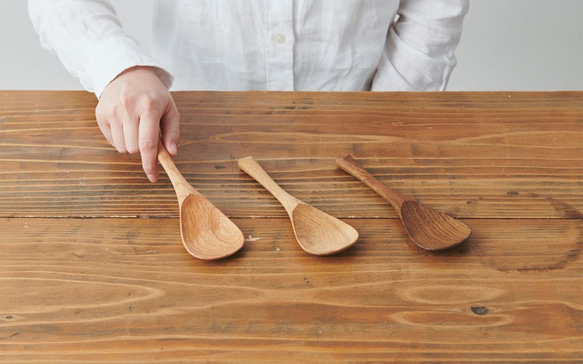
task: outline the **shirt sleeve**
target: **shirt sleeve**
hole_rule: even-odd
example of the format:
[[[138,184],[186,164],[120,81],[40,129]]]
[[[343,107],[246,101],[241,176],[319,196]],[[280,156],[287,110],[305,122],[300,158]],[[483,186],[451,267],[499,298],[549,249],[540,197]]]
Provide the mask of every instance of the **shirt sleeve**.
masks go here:
[[[457,63],[454,53],[461,36],[463,19],[469,8],[469,0],[401,0],[396,21],[389,29],[385,46],[372,86],[373,91],[401,90],[406,91],[445,91],[451,72]]]
[[[69,72],[79,79],[85,89],[93,92],[99,97],[109,82],[126,69],[136,66],[154,66],[158,75],[168,88],[172,85],[173,78],[156,60],[141,50],[136,41],[124,32],[113,7],[109,1],[105,0],[29,0],[28,5],[29,15],[43,47],[56,54],[62,63]]]

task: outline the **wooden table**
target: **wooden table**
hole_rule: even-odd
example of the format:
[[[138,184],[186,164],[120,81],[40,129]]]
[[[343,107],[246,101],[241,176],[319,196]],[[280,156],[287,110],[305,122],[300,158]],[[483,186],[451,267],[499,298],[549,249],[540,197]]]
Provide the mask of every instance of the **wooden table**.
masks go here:
[[[247,240],[243,250],[228,259],[206,262],[189,256],[181,244],[176,196],[164,172],[156,185],[146,181],[137,155],[120,155],[102,138],[94,119],[95,97],[85,92],[0,92],[0,361],[8,363],[109,362],[342,362],[583,362],[583,264],[580,256],[583,243],[583,92],[530,93],[244,93],[182,92],[174,94],[182,119],[182,138],[176,163],[187,179],[241,228]],[[455,249],[438,253],[425,251],[410,243],[392,208],[359,181],[334,166],[334,158],[350,153],[379,179],[401,192],[464,221],[474,230],[471,239]],[[302,200],[348,222],[360,232],[360,240],[350,250],[332,257],[314,257],[298,247],[284,209],[266,190],[237,168],[237,158],[253,155],[283,188]]]

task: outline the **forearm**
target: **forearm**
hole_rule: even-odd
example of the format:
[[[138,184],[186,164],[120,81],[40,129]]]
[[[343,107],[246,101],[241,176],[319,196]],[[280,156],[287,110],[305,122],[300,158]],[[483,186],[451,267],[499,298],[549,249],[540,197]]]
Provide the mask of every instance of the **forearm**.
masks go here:
[[[124,70],[137,65],[156,67],[158,75],[169,88],[171,81],[171,76],[163,70],[158,62],[140,50],[136,42],[124,32],[112,6],[109,1],[103,0],[28,0],[29,14],[34,27],[39,35],[42,46],[57,55],[67,70],[75,76],[79,78],[83,87],[100,95],[107,84]]]
[[[436,90],[445,90],[450,74],[456,63],[454,52],[461,38],[463,19],[468,10],[469,4],[468,0],[402,0],[399,12],[399,20],[390,28],[385,47],[372,88],[374,90],[403,90],[407,91]]]

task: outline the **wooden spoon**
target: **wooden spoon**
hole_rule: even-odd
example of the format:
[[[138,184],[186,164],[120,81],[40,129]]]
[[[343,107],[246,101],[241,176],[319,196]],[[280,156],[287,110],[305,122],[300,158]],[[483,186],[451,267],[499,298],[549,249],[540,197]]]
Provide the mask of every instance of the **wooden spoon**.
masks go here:
[[[244,243],[244,236],[237,226],[208,200],[192,187],[186,180],[179,171],[161,141],[158,150],[158,160],[165,170],[173,185],[179,202],[180,214],[181,235],[183,244],[186,249],[192,256],[204,260],[211,260],[223,258],[231,255],[241,249]]]
[[[308,253],[316,255],[328,255],[340,252],[352,246],[358,240],[358,233],[353,227],[290,195],[272,180],[271,178],[253,158],[250,156],[245,158],[239,159],[238,166],[245,172],[267,189],[272,195],[276,197],[283,206],[290,217],[294,233],[301,248]]]
[[[406,231],[414,243],[423,248],[429,250],[443,250],[460,244],[469,238],[471,231],[469,227],[463,223],[449,216],[434,210],[416,201],[405,197],[388,187],[376,179],[353,159],[350,155],[345,157],[336,159],[336,165],[340,168],[362,181],[392,205],[403,222]]]

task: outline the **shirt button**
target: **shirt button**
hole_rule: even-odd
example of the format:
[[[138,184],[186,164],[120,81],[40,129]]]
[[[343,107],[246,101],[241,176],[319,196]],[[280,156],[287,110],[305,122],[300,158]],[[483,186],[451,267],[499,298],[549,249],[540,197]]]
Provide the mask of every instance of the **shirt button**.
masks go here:
[[[285,34],[281,33],[278,33],[273,36],[273,39],[276,43],[281,44],[285,43],[286,39],[286,38]]]

